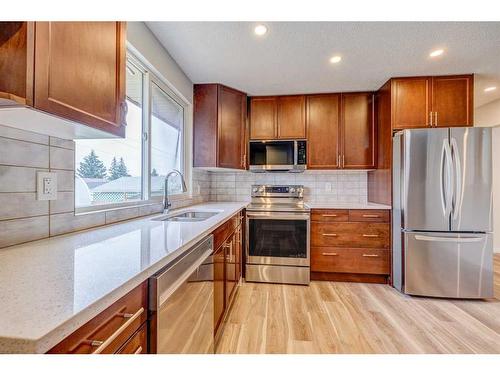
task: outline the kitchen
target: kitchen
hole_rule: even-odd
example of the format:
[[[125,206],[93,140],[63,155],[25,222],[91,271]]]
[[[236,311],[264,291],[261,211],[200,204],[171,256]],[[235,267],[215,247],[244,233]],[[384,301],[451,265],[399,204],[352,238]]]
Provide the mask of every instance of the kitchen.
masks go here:
[[[251,22],[79,22],[1,21],[0,26],[0,260],[0,353],[99,354],[433,354],[500,353],[500,258],[493,202],[497,202],[496,173],[500,96],[500,57],[494,47],[500,39],[500,23]],[[395,62],[385,66],[369,45],[383,36]],[[409,49],[399,41],[413,34],[418,35]],[[472,43],[479,58],[463,59]],[[325,35],[344,37],[334,45]],[[249,57],[261,56],[258,64]]]

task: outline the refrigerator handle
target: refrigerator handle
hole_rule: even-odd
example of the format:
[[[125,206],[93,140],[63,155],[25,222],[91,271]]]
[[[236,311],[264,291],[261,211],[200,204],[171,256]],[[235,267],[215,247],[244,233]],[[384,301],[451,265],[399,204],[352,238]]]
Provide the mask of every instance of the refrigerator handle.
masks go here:
[[[456,140],[453,136],[451,139],[451,151],[452,161],[454,165],[454,186],[452,202],[452,206],[453,220],[457,220],[460,209],[458,208],[460,204],[462,193],[462,177],[461,164],[458,145]]]
[[[452,164],[452,160],[451,151],[448,140],[446,138],[443,142],[441,160],[440,176],[441,178],[441,195],[442,207],[444,216],[450,215],[452,207],[452,186],[451,182]]]
[[[484,239],[481,237],[460,237],[462,238],[454,237],[445,237],[433,236],[423,235],[417,234],[416,236],[415,234],[415,239],[420,241],[443,242],[467,243],[478,242],[482,241]]]

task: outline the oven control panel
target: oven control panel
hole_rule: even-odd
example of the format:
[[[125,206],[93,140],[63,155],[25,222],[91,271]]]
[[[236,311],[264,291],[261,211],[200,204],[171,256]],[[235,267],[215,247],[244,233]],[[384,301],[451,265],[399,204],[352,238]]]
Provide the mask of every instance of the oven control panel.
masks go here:
[[[304,189],[302,185],[252,185],[252,197],[293,197],[302,197]]]

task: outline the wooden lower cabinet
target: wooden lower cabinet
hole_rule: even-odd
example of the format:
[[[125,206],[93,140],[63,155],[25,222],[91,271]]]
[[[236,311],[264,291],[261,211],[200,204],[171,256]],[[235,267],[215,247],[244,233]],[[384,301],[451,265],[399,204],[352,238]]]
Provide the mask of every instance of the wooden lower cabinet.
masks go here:
[[[115,354],[148,354],[148,342],[147,327],[147,323],[144,323],[139,329]]]
[[[242,238],[242,213],[240,212],[221,225],[213,232],[214,236],[214,272],[214,335],[217,339],[220,335],[224,320],[231,306],[233,300],[242,274],[242,251],[243,247]]]
[[[139,331],[146,328],[148,301],[148,282],[145,281],[81,327],[47,352],[51,354],[109,354],[116,353],[123,349],[131,350],[130,347],[137,346],[135,342],[141,340],[141,337],[136,337],[133,342],[126,349],[125,346],[134,337],[136,333],[143,334]],[[147,351],[147,345],[143,345],[143,351]]]
[[[324,210],[316,209],[311,212],[311,280],[351,281],[386,283],[390,274],[390,210]]]

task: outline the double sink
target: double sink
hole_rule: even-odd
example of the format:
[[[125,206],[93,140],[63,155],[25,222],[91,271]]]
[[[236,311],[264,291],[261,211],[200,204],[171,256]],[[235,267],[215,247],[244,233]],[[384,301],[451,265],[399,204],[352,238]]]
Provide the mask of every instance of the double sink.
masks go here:
[[[185,212],[170,216],[161,216],[152,220],[157,221],[164,221],[185,222],[197,222],[206,220],[218,214],[218,211],[187,211]]]

